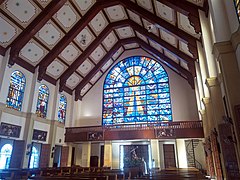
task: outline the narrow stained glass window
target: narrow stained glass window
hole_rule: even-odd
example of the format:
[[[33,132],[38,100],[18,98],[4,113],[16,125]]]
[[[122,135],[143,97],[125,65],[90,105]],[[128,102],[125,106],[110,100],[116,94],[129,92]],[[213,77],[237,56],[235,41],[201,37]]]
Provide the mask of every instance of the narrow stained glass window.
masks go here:
[[[240,20],[240,0],[234,0],[235,8],[236,8],[236,12],[238,16],[239,22]]]
[[[9,89],[7,98],[6,102],[6,106],[13,109],[20,111],[21,111],[23,99],[25,86],[26,82],[25,76],[19,71],[14,71],[11,76]]]
[[[65,122],[66,116],[67,101],[65,96],[63,95],[61,95],[59,103],[58,116],[58,121],[62,122],[63,123]]]
[[[48,101],[49,95],[49,90],[47,86],[45,85],[41,85],[39,88],[38,98],[37,102],[37,106],[36,113],[39,117],[46,118],[47,112]]]
[[[134,123],[139,122],[172,121],[172,115],[170,95],[168,75],[163,67],[156,61],[150,58],[137,56],[124,59],[118,63],[111,69],[106,77],[104,84],[103,101],[103,125],[114,124]]]

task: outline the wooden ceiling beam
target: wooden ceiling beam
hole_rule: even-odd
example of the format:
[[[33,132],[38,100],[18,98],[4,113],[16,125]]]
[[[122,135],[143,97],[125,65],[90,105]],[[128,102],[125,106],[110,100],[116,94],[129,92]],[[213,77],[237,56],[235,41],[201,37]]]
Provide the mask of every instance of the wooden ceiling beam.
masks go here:
[[[78,100],[80,96],[80,93],[82,89],[94,76],[102,67],[122,45],[132,43],[137,43],[144,48],[150,51],[159,57],[160,57],[162,63],[163,63],[169,67],[171,68],[172,67],[178,70],[178,71],[186,76],[188,81],[192,88],[194,87],[194,80],[192,74],[188,71],[163,54],[158,51],[142,40],[141,40],[138,38],[134,37],[134,38],[121,39],[118,43],[114,45],[114,46],[102,59],[87,75],[76,87],[75,90],[75,94],[76,100]]]
[[[43,80],[41,76],[45,74],[47,67],[54,59],[58,57],[58,56],[69,44],[90,22],[102,9],[106,7],[116,5],[120,3],[116,1],[102,1],[98,2],[98,0],[77,23],[72,27],[69,31],[53,48],[41,61],[38,65],[39,65],[39,80]]]
[[[187,77],[187,80],[191,87],[194,88],[194,80],[193,75],[189,71],[185,69],[181,66],[163,54],[148,44],[143,41],[139,39],[137,39],[136,42],[140,44],[143,48],[151,52],[161,59],[164,64],[168,66],[172,67],[178,71],[183,74]],[[195,63],[190,63],[193,64]]]
[[[177,48],[168,43],[157,36],[155,34],[148,32],[148,30],[144,28],[135,22],[131,20],[130,19],[129,23],[132,28],[136,31],[137,31],[148,38],[162,46],[164,48],[165,48],[173,53],[179,58],[187,62],[187,63],[196,61],[195,60],[195,59],[187,55],[181,51]]]
[[[114,28],[118,28],[122,27],[129,26],[129,20],[121,20],[123,21],[119,21],[108,24],[107,26],[96,38],[82,53],[69,67],[61,76],[60,79],[60,91],[61,91],[67,80],[82,63],[88,58],[91,54],[102,42],[109,34]]]
[[[75,97],[79,97],[82,89],[94,76],[104,65],[114,54],[121,46],[125,44],[132,43],[136,42],[136,38],[128,38],[126,39],[122,39],[117,42],[111,49],[101,60],[87,75],[76,87],[75,90]]]
[[[1,46],[0,47],[0,55],[5,56],[6,50],[7,49]]]
[[[26,27],[14,41],[10,44],[8,48],[11,47],[9,63],[11,65],[13,65],[18,57],[20,50],[28,43],[31,38],[33,38],[36,33],[46,24],[59,9],[65,4],[67,0],[60,0],[58,1],[51,1],[43,11]]]
[[[147,10],[128,0],[123,0],[119,1],[123,6],[137,14],[141,17],[144,18],[150,22],[154,24],[156,24],[160,26],[167,31],[173,34],[183,41],[184,42],[191,45],[192,46],[196,47],[196,41],[199,41],[199,39],[189,34],[175,26],[168,22],[157,16],[155,16],[150,12]]]
[[[201,27],[199,17],[198,6],[194,6],[192,3],[188,2],[185,0],[157,0],[160,2],[163,4],[164,4],[178,12],[183,14],[187,16],[189,20],[191,25],[193,25],[194,28],[196,33],[200,33],[201,31]]]
[[[60,79],[60,91],[62,91],[68,78],[73,74],[76,70],[91,54],[101,43],[113,29],[119,28],[121,27],[130,26],[135,30],[141,33],[150,39],[151,39],[162,46],[170,51],[174,54],[181,59],[182,59],[188,63],[192,63],[196,60],[192,58],[173,46],[169,44],[152,33],[150,33],[144,28],[133,21],[129,20],[121,20],[123,21],[119,21],[109,24],[98,36],[87,48],[69,67],[61,76]],[[41,71],[40,73],[39,71],[39,77],[44,77],[45,71]],[[40,78],[37,79],[41,80]]]

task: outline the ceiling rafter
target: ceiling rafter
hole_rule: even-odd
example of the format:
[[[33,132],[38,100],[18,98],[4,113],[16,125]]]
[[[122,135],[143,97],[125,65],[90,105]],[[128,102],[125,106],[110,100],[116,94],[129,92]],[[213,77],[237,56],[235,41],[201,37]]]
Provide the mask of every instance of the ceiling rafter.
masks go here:
[[[62,88],[65,84],[67,80],[76,70],[90,55],[101,43],[113,29],[120,28],[118,27],[130,26],[136,31],[140,32],[140,33],[145,35],[145,36],[159,44],[173,53],[181,59],[182,59],[188,63],[194,63],[195,59],[192,58],[173,46],[169,44],[155,35],[151,33],[150,33],[144,28],[133,21],[128,19],[126,20],[119,21],[109,24],[108,25],[99,35],[87,48],[70,66],[67,71],[66,71],[61,75],[60,80],[60,91],[62,91]],[[44,77],[44,74],[41,74],[42,77]],[[192,68],[191,71],[195,71]]]
[[[129,20],[129,25],[136,31],[144,35],[148,38],[152,40],[157,43],[163,47],[167,49],[183,60],[189,63],[190,62],[194,62],[195,60],[195,59],[187,55],[181,51],[177,48],[168,43],[157,36],[155,34],[148,32],[148,30],[144,28],[135,22],[131,20]]]
[[[200,33],[201,31],[200,21],[199,19],[198,6],[191,4],[193,3],[188,2],[185,0],[156,0],[164,4],[178,12],[179,12],[187,16],[191,24],[194,28],[196,33]]]
[[[102,67],[111,57],[121,46],[122,45],[132,43],[137,43],[143,47],[144,48],[152,52],[162,59],[163,62],[161,63],[164,63],[171,68],[171,66],[176,69],[187,77],[187,80],[193,89],[194,85],[194,80],[192,74],[188,71],[175,62],[158,51],[142,40],[138,39],[140,38],[132,37],[134,38],[121,39],[102,59],[85,77],[76,87],[75,90],[75,98],[76,96],[78,100],[82,89],[91,79]]]
[[[1,46],[0,47],[0,55],[4,56],[6,52],[6,48],[5,48]]]
[[[196,47],[196,41],[199,41],[199,39],[191,35],[180,29],[168,22],[157,16],[153,16],[153,14],[147,10],[143,8],[128,0],[121,0],[120,2],[123,6],[137,14],[141,17],[145,18],[145,19],[154,24],[158,24],[159,25],[163,28],[169,32],[170,32],[181,39],[183,41],[189,45]]]
[[[148,44],[143,41],[139,40],[137,40],[138,43],[145,49],[146,49],[156,55],[156,56],[160,57],[160,58],[166,65],[174,68],[187,77],[187,80],[191,87],[194,88],[194,82],[193,75],[189,71],[185,69],[181,66],[163,54],[157,50],[152,47]]]
[[[60,80],[60,86],[61,88],[65,84],[67,80],[74,71],[87,59],[90,55],[101,43],[108,35],[114,28],[118,28],[122,27],[129,26],[129,20],[121,20],[123,21],[119,21],[108,24],[107,26],[97,37],[86,49],[70,66],[67,71],[66,71],[61,75]],[[62,90],[60,87],[60,92]]]
[[[135,42],[136,38],[128,38],[126,39],[122,39],[117,42],[111,49],[101,60],[87,75],[81,82],[82,83],[79,83],[75,89],[75,100],[78,100],[80,98],[80,94],[81,90],[91,79],[96,73],[100,70],[107,60],[109,60],[118,49],[123,45],[128,43]]]
[[[20,51],[27,43],[32,38],[33,38],[36,33],[46,24],[59,9],[65,4],[67,0],[61,0],[57,1],[51,1],[47,7],[28,25],[21,33],[9,46],[10,47],[11,47],[10,55],[9,64],[12,65],[14,64],[18,56]]]
[[[106,7],[116,5],[120,3],[116,1],[101,1],[97,2],[90,8],[90,9],[69,31],[53,48],[43,59],[39,64],[39,74],[38,79],[41,80],[42,80],[45,73],[48,65],[56,58],[57,58],[60,53],[66,48],[69,43],[73,41],[73,40],[88,24],[102,9]]]

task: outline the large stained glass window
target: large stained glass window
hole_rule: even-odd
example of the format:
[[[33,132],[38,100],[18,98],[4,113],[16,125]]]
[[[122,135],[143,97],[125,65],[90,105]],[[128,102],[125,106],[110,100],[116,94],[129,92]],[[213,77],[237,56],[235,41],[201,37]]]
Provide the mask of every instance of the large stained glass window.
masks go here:
[[[47,109],[49,96],[49,90],[47,86],[45,85],[41,85],[39,88],[38,98],[37,102],[37,106],[36,113],[39,117],[46,118],[47,113]]]
[[[26,81],[25,76],[19,71],[14,71],[11,76],[9,89],[7,98],[6,102],[6,106],[10,108],[12,108],[16,110],[21,111],[23,99],[24,92]]]
[[[170,97],[168,76],[165,70],[161,65],[161,64],[150,58],[137,56],[127,58],[121,61],[117,64],[111,69],[106,77],[104,84],[103,101],[103,125],[114,124],[143,122],[172,121],[172,114]]]
[[[63,95],[61,95],[59,103],[58,114],[58,121],[62,122],[63,124],[65,121],[66,115],[67,101],[65,96]]]

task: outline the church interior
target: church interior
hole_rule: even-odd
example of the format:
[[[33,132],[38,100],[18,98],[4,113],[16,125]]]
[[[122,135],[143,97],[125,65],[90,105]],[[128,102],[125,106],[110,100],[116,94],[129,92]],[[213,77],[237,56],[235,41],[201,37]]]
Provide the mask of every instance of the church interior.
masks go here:
[[[173,179],[240,179],[240,40],[240,0],[80,0],[0,0],[0,178],[22,179],[27,178],[33,179],[40,177],[69,179],[73,178],[78,179],[171,179],[171,172],[176,174]]]

